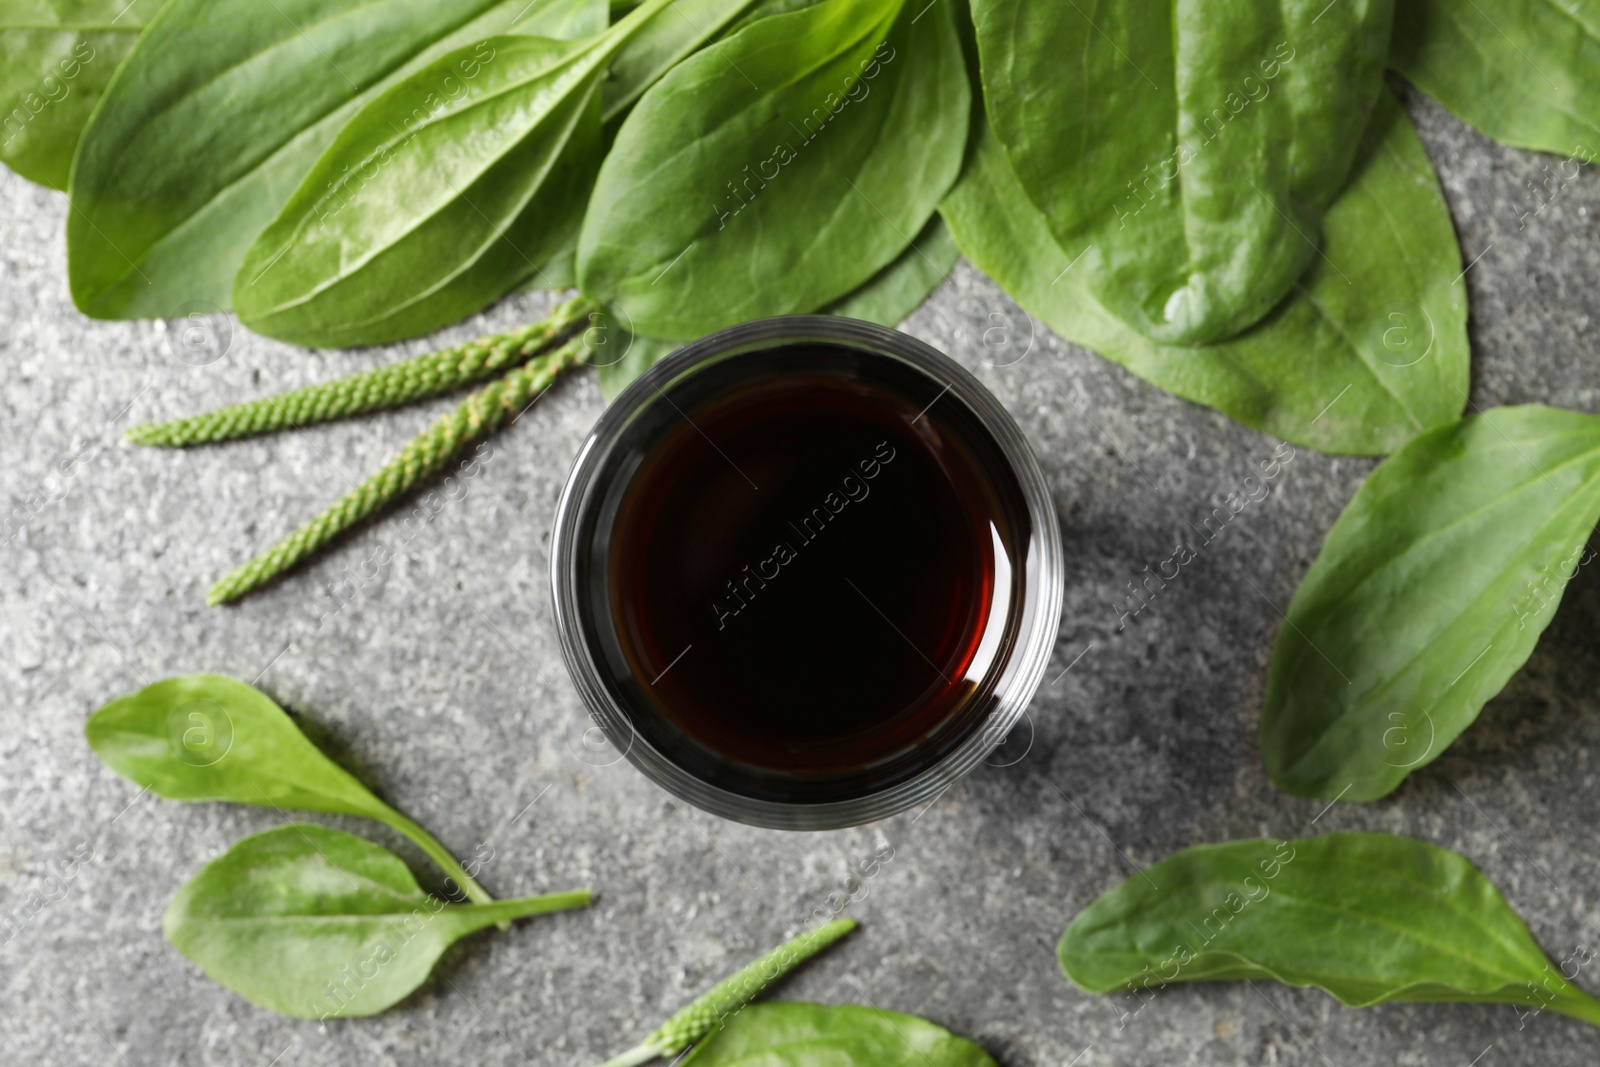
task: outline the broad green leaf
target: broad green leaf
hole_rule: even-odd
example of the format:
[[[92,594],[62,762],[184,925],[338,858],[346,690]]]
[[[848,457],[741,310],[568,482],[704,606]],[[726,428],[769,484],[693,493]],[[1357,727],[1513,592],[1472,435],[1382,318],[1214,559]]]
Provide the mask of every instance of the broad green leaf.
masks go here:
[[[231,281],[247,249],[348,120],[374,95],[448,53],[494,34],[512,32],[556,37],[585,35],[605,28],[604,0],[465,0],[457,5],[415,0],[171,0],[140,39],[85,132],[70,191],[74,210],[67,216],[68,270],[74,301],[83,312],[101,318],[174,317],[191,305],[229,306]],[[465,70],[443,71],[418,106],[455,99],[474,80]]]
[[[1590,164],[1600,152],[1600,3],[1589,0],[1397,0],[1390,65],[1453,112],[1490,137],[1510,145],[1562,154]]]
[[[1414,769],[1437,758],[1524,663],[1551,618],[1600,514],[1600,417],[1532,405],[1493,409],[1418,437],[1373,471],[1335,524],[1291,603],[1273,651],[1261,723],[1261,749],[1270,776],[1282,789],[1301,795],[1371,800],[1388,794]]]
[[[420,826],[378,798],[314,746],[275,702],[254,687],[221,675],[199,674],[166,679],[104,705],[89,718],[84,731],[92,751],[114,772],[157,795],[179,801],[226,801],[274,808],[356,815],[379,821],[408,837],[455,879],[474,900],[489,898],[442,845]]]
[[[245,838],[203,868],[176,894],[165,914],[162,927],[169,941],[215,981],[258,1005],[291,1016],[318,1018],[372,1015],[394,1005],[422,984],[441,954],[457,940],[490,925],[530,915],[588,905],[588,891],[552,894],[485,904],[452,905],[424,893],[400,858],[363,838],[311,824],[288,824]]]
[[[1263,979],[1323,989],[1348,1006],[1362,1007],[1393,1001],[1460,1001],[1504,1003],[1551,1010],[1600,1025],[1600,1004],[1562,976],[1494,885],[1461,855],[1414,839],[1379,833],[1339,833],[1292,841],[1250,840],[1188,848],[1139,873],[1090,904],[1073,919],[1057,947],[1062,970],[1073,982],[1093,993],[1123,992],[1126,1006],[1133,1011],[1165,984],[1190,981]]]
[[[26,179],[57,189],[66,189],[73,154],[82,129],[116,69],[133,46],[146,21],[158,11],[161,0],[0,0],[0,160]]]
[[[234,283],[234,304],[247,326],[272,336],[312,345],[371,344],[424,333],[477,310],[552,263],[554,285],[573,243],[603,150],[603,85],[613,85],[613,107],[637,94],[672,56],[639,45],[656,39],[684,48],[683,24],[707,35],[749,4],[749,0],[696,1],[695,15],[710,21],[690,24],[672,2],[649,0],[602,34],[559,47],[534,40],[489,39],[446,56],[374,98],[348,123],[247,254]],[[440,78],[467,62],[478,72],[454,98],[421,107]],[[606,83],[606,72],[626,60],[626,68]]]
[[[928,1021],[914,1016],[861,1005],[820,1005],[795,1001],[754,1004],[729,1017],[720,1028],[698,1045],[683,1062],[684,1067],[858,1067],[994,1067],[994,1062],[980,1047]]]
[[[910,246],[900,256],[851,293],[824,309],[822,313],[862,319],[893,327],[907,317],[949,273],[960,254],[940,216],[935,214]],[[602,393],[608,402],[614,400],[626,386],[656,362],[682,347],[679,341],[623,333],[617,358],[608,359],[606,353],[612,349],[596,348],[589,361],[596,367]]]
[[[802,10],[760,19],[684,61],[646,93],[625,121],[597,181],[579,240],[578,275],[586,293],[616,305],[644,334],[686,339],[754,317],[816,310],[856,288],[896,258],[923,226],[959,170],[967,127],[969,91],[948,0],[922,8],[900,0],[830,0]]]
[[[450,54],[385,92],[350,121],[248,252],[234,283],[234,304],[242,322],[260,333],[304,344],[337,346],[380,343],[431,331],[473,312],[508,291],[571,240],[601,156],[598,53],[590,43],[496,36]],[[455,99],[423,107],[427,89],[466,62],[478,72]]]
[[[1187,347],[1156,344],[1096,301],[1077,262],[1052,237],[1042,216],[1027,200],[995,139],[983,135],[963,177],[941,208],[962,252],[1027,309],[1064,337],[1099,353],[1165,390],[1218,409],[1242,423],[1297,444],[1334,453],[1376,454],[1395,450],[1414,434],[1457,417],[1465,402],[1469,371],[1466,296],[1453,226],[1427,156],[1409,121],[1387,92],[1374,111],[1348,185],[1326,212],[1323,250],[1288,298],[1261,323],[1231,340],[1207,346]]]
[[[892,262],[855,290],[823,309],[823,313],[865,320],[893,328],[910,315],[949,274],[960,254],[941,216],[935,214],[908,247]]]
[[[1380,91],[1394,0],[1238,0],[1187,0],[1156,4],[1127,0],[1092,5],[973,0],[986,107],[1020,180],[1069,255],[1086,257],[1079,267],[1099,302],[1152,339],[1171,344],[1200,344],[1226,339],[1258,321],[1282,300],[1315,257],[1322,212],[1342,186],[1369,113]]]

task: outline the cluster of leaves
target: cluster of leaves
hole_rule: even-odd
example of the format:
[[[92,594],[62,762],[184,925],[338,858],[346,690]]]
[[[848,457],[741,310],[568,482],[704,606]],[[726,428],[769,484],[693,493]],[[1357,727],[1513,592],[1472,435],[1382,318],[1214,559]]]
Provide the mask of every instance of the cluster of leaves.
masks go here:
[[[615,19],[606,0],[417,3],[410,0],[133,0],[0,0],[5,163],[68,194],[68,280],[79,308],[98,317],[172,316],[199,305],[234,309],[251,329],[308,345],[376,344],[448,325],[518,287],[577,287],[581,300],[539,327],[295,399],[317,419],[402,403],[505,372],[360,490],[222,587],[218,600],[250,590],[402,492],[594,349],[587,325],[604,315],[632,340],[600,372],[613,393],[681,339],[762,315],[825,311],[897,322],[948,272],[958,249],[1050,327],[1161,387],[1289,441],[1330,452],[1391,456],[1359,490],[1294,599],[1272,657],[1260,742],[1272,779],[1291,793],[1365,800],[1380,798],[1449,745],[1532,652],[1600,514],[1600,418],[1532,405],[1459,419],[1468,395],[1467,295],[1448,211],[1415,130],[1381,82],[1387,66],[1494,139],[1590,162],[1600,138],[1600,22],[1583,7],[1517,0],[1273,0],[1077,6],[990,0],[644,0]],[[1338,835],[1300,843],[1293,892],[1269,897],[1232,925],[1228,950],[1195,949],[1174,978],[1263,976],[1325,987],[1351,1004],[1393,999],[1530,1000],[1516,989],[1549,968],[1498,894],[1460,858],[1402,838]],[[1181,854],[1085,911],[1062,942],[1063,965],[1088,989],[1113,989],[1170,960],[1166,924],[1264,846],[1245,842]],[[310,861],[278,830],[180,893],[182,942],[206,953],[209,886],[248,883],[251,869]],[[1372,931],[1350,960],[1300,952],[1313,909],[1332,906]],[[405,818],[328,777],[302,799],[389,822],[449,869],[454,862]],[[194,443],[298,422],[274,400],[202,427],[144,431],[161,443]],[[1466,965],[1429,952],[1478,936],[1463,926],[1422,947],[1378,932],[1459,921],[1496,931],[1497,960]],[[329,853],[398,902],[418,895],[375,846],[328,840]],[[1537,1003],[1595,1021],[1592,1000],[1545,981]],[[460,930],[512,914],[487,900],[461,906]],[[193,798],[220,787],[167,782],[146,767],[135,780]],[[152,717],[129,753],[153,752],[162,730]],[[770,1028],[806,1033],[803,1013]]]
[[[113,771],[161,797],[184,801],[224,801],[371,818],[406,835],[447,873],[447,893],[471,902],[456,903],[425,893],[401,858],[369,840],[324,826],[292,822],[242,839],[192,877],[174,896],[162,924],[168,940],[215,981],[260,1006],[291,1016],[320,1018],[366,1016],[388,1009],[421,986],[442,954],[457,941],[492,924],[589,904],[589,890],[495,901],[430,834],[377,797],[314,746],[275,702],[251,686],[223,676],[203,674],[166,679],[102,706],[84,728],[92,750]],[[689,1059],[708,1065],[739,1062],[830,1062],[853,1067],[928,1064],[938,1067],[994,1067],[982,1049],[922,1019],[866,1007],[785,1003],[748,1006],[776,981],[856,928],[853,919],[836,919],[803,931],[706,991],[605,1067],[629,1067],[693,1050]]]
[[[965,255],[1049,326],[1160,386],[1292,442],[1332,452],[1383,454],[1461,414],[1468,384],[1465,285],[1448,212],[1421,143],[1381,82],[1387,64],[1493,137],[1588,158],[1600,88],[1585,22],[1555,7],[1494,0],[1463,14],[1441,0],[1170,5],[1102,4],[1093,13],[1025,0],[656,0],[614,7],[603,0],[477,0],[464,4],[300,0],[265,11],[249,0],[0,0],[1,89],[25,103],[9,114],[0,158],[28,177],[68,190],[68,272],[74,301],[95,317],[175,316],[197,307],[234,309],[249,328],[308,345],[370,344],[430,332],[520,287],[579,287],[588,319],[616,324],[609,343],[592,328],[573,362],[594,362],[610,395],[683,339],[762,315],[826,311],[895,324]],[[213,600],[231,599],[305,556],[355,521],[348,506],[259,567],[216,588]],[[358,511],[367,515],[413,483],[392,478]],[[451,456],[436,443],[406,464],[431,473]]]
[[[245,838],[200,871],[174,897],[162,923],[170,941],[220,984],[267,1008],[291,1015],[319,1017],[374,1014],[396,1003],[422,983],[445,948],[467,934],[521,917],[589,904],[587,889],[496,902],[435,838],[374,794],[315,747],[276,703],[251,686],[217,674],[169,678],[106,704],[91,716],[84,730],[92,750],[113,771],[158,796],[181,801],[218,801],[364,817],[385,824],[408,838],[446,872],[448,892],[465,902],[453,903],[425,894],[398,856],[361,837],[315,825],[291,823]]]

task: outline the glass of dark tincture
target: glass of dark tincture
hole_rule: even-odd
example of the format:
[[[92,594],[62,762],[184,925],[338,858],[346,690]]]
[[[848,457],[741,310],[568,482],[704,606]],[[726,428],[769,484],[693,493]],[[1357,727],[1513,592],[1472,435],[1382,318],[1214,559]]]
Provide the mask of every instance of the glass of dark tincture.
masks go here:
[[[1062,598],[1061,548],[1055,512],[1040,469],[1013,420],[989,392],[957,363],[907,335],[866,323],[821,315],[767,319],[727,329],[690,344],[640,377],[607,409],[581,451],[559,503],[551,555],[555,610],[566,662],[596,723],[619,751],[667,791],[714,813],[760,826],[822,830],[879,819],[933,798],[1005,738],[1039,684],[1055,638]]]

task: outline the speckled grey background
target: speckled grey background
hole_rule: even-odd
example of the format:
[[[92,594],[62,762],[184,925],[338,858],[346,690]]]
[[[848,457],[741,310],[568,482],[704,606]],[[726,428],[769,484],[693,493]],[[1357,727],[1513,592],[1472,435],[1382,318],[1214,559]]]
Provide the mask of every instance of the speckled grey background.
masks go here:
[[[1112,597],[1277,443],[1151,387],[1034,326],[993,284],[963,264],[906,326],[972,368],[1012,409],[1044,461],[1062,520],[1069,564],[1065,620],[1047,682],[1031,708],[1032,734],[925,810],[847,832],[792,835],[723,822],[671,800],[630,768],[584,748],[582,711],[560,664],[545,580],[547,534],[562,478],[603,402],[591,375],[561,384],[408,529],[393,521],[367,528],[294,578],[227,611],[203,607],[206,584],[335,498],[445,404],[189,453],[131,449],[119,437],[132,422],[177,415],[382,362],[396,351],[308,353],[225,324],[94,323],[73,310],[64,278],[64,197],[0,175],[0,500],[9,509],[0,572],[0,916],[20,917],[0,951],[0,1062],[23,1064],[592,1064],[624,1049],[683,1001],[846,891],[852,871],[888,844],[894,852],[848,909],[865,929],[783,987],[783,996],[861,1002],[924,1014],[980,1042],[1004,1065],[1290,1064],[1591,1065],[1600,1035],[1556,1016],[1520,1023],[1512,1007],[1394,1006],[1351,1012],[1320,993],[1260,984],[1169,988],[1119,1030],[1117,1010],[1060,978],[1051,948],[1073,913],[1140,865],[1194,842],[1361,827],[1406,832],[1465,852],[1499,884],[1554,955],[1600,942],[1597,754],[1600,750],[1600,572],[1581,571],[1532,660],[1457,746],[1381,804],[1324,806],[1280,795],[1264,778],[1254,738],[1265,669],[1281,608],[1371,462],[1299,451],[1267,500],[1246,510],[1128,629],[1117,633]],[[383,1017],[324,1025],[275,1016],[214,985],[162,939],[159,916],[183,879],[242,835],[282,821],[273,811],[142,798],[89,754],[80,726],[99,703],[160,677],[203,669],[252,679],[320,730],[337,754],[461,854],[492,853],[480,877],[498,895],[592,885],[597,906],[482,934],[452,950],[430,984]],[[1600,180],[1589,170],[1521,229],[1544,158],[1494,146],[1424,100],[1408,104],[1439,167],[1471,269],[1474,406],[1540,401],[1600,411],[1593,320],[1600,312]],[[538,314],[546,299],[525,294],[432,340],[455,341]],[[218,359],[174,341],[179,327],[217,329]],[[94,856],[64,882],[46,875],[87,848]],[[425,881],[434,877],[418,853],[401,849]],[[380,542],[396,557],[386,568],[370,562]]]

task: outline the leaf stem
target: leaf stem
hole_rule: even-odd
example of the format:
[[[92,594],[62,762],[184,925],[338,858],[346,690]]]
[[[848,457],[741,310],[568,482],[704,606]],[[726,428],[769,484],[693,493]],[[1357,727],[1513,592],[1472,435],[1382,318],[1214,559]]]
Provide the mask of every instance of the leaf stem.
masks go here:
[[[381,367],[184,418],[135,426],[128,430],[125,438],[135,444],[159,447],[184,447],[279,431],[405,405],[490,378],[529,360],[599,308],[593,301],[580,296],[559,306],[544,320]]]
[[[599,1067],[635,1067],[657,1057],[673,1056],[713,1031],[729,1016],[737,1012],[779,979],[856,928],[854,919],[837,919],[802,932],[712,987],[663,1023],[638,1046],[605,1063]]]
[[[233,601],[297,566],[350,527],[387,506],[426,479],[441,472],[468,445],[515,419],[531,400],[549,386],[562,371],[585,362],[589,352],[582,332],[551,351],[535,358],[469,396],[456,410],[442,417],[407,445],[384,466],[329,508],[260,555],[222,578],[208,592],[207,603],[212,606]]]
[[[480,915],[488,918],[492,912],[494,919],[504,925],[511,920],[544,913],[588,906],[593,898],[591,892],[586,889],[468,905]]]
[[[1600,1002],[1577,986],[1569,982],[1567,992],[1546,1005],[1551,1010],[1595,1026],[1600,1026]]]
[[[442,844],[421,826],[397,810],[379,802],[380,806],[371,812],[371,816],[405,836],[431,859],[455,882],[462,893],[473,903],[486,904],[495,902],[494,898],[475,880]]]

